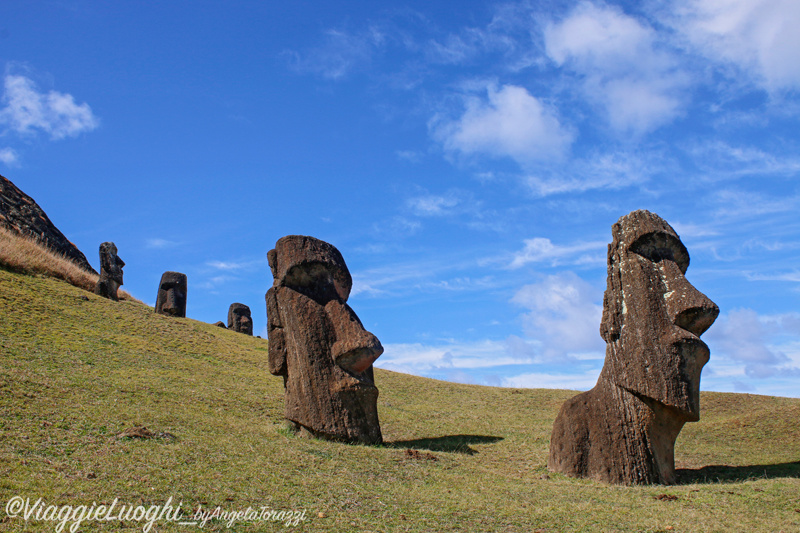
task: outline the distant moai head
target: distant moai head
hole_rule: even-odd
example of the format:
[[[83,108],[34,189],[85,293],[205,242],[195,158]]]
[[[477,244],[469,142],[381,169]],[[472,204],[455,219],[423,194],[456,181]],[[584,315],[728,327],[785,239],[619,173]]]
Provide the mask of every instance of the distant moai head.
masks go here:
[[[100,262],[101,266],[100,275],[95,287],[95,293],[106,298],[116,301],[118,300],[118,290],[119,286],[123,285],[123,268],[125,264],[123,260],[117,256],[118,249],[113,242],[105,242],[100,245],[99,250]]]
[[[227,322],[227,328],[231,330],[253,336],[253,325],[250,308],[246,305],[239,303],[233,303],[229,308]]]
[[[188,283],[187,276],[183,273],[168,271],[163,274],[160,283],[158,291],[155,309],[156,313],[178,317],[186,317],[186,310]]]
[[[267,255],[275,283],[266,294],[268,322],[269,360],[271,374],[283,376],[285,385],[285,416],[293,425],[319,437],[350,442],[378,443],[382,440],[377,413],[377,389],[374,383],[372,364],[384,351],[378,339],[366,330],[356,315],[346,302],[352,286],[352,279],[342,256],[334,246],[312,237],[294,235],[281,238]]]
[[[600,334],[608,345],[603,375],[616,385],[678,410],[690,420],[699,419],[699,390],[701,370],[709,358],[709,348],[699,337],[713,324],[719,312],[718,307],[688,281],[685,276],[689,263],[689,254],[673,228],[656,214],[641,210],[621,218],[612,228],[613,239],[608,252],[608,276]]]
[[[578,477],[588,477],[611,483],[640,484],[675,482],[674,443],[684,423],[699,420],[699,390],[701,370],[709,358],[709,348],[699,337],[716,320],[719,308],[685,279],[690,255],[672,227],[655,214],[642,210],[621,217],[612,227],[612,242],[608,248],[608,274],[600,333],[607,344],[605,364],[594,388],[565,401],[554,423],[550,444],[549,469]]]

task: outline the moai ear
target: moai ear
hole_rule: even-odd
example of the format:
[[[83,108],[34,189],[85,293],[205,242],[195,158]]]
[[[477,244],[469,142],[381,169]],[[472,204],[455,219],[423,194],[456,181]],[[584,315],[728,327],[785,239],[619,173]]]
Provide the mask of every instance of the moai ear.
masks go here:
[[[268,328],[268,354],[269,370],[272,375],[288,376],[287,361],[287,352],[284,329],[278,308],[277,295],[277,290],[284,289],[272,287],[266,292],[266,297]]]
[[[604,294],[602,318],[600,328],[600,333],[605,342],[612,343],[620,338],[623,318],[623,295],[620,276],[620,259],[616,238],[615,241],[608,245],[608,254],[607,265],[608,263],[607,287]]]

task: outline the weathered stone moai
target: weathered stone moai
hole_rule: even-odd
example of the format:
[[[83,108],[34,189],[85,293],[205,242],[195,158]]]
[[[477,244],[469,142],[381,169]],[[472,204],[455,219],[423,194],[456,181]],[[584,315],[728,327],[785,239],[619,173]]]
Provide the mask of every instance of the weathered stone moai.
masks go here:
[[[178,317],[186,317],[186,310],[188,283],[187,276],[183,273],[168,271],[163,274],[160,283],[155,308],[156,313]]]
[[[285,417],[295,429],[320,438],[350,442],[374,444],[382,442],[377,410],[378,390],[374,383],[372,364],[384,350],[377,338],[365,329],[353,310],[346,304],[352,285],[352,279],[342,256],[334,246],[313,237],[292,235],[281,238],[267,255],[274,280],[273,287],[266,293],[269,349],[269,366],[271,374],[283,376],[285,388]]]
[[[118,302],[118,289],[123,283],[123,268],[125,265],[124,261],[117,256],[118,250],[113,242],[103,242],[99,248],[99,252],[101,268],[99,278],[96,284],[94,292],[98,295]]]
[[[253,326],[250,309],[247,305],[239,303],[233,303],[229,308],[227,320],[227,328],[231,330],[246,334],[252,336],[253,332]]]
[[[610,483],[637,484],[670,484],[675,482],[674,443],[684,423],[699,420],[699,388],[701,371],[709,358],[709,348],[699,337],[716,320],[719,308],[684,278],[689,262],[689,254],[672,227],[657,215],[641,210],[623,216],[612,228],[613,240],[608,249],[608,275],[600,333],[607,344],[605,363],[595,387],[566,401],[555,420],[551,438],[548,468],[576,477],[586,477]]]
[[[226,324],[225,323],[221,321],[218,321],[211,325],[213,325],[222,328],[226,328]]]

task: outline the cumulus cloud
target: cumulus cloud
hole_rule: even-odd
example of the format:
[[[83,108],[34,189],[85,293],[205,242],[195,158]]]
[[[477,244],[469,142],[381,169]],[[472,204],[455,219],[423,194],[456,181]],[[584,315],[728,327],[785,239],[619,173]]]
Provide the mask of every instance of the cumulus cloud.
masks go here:
[[[498,89],[493,86],[487,88],[487,98],[473,97],[467,99],[465,113],[455,121],[432,121],[433,135],[444,144],[445,150],[466,155],[483,154],[495,157],[510,157],[522,165],[538,160],[549,159],[564,153],[573,141],[573,134],[560,123],[556,110],[530,94],[525,88],[513,85],[504,85]]]
[[[0,122],[10,130],[23,135],[31,135],[39,131],[50,135],[51,139],[55,140],[76,136],[83,132],[90,131],[98,127],[99,121],[87,103],[77,104],[72,95],[51,91],[47,93],[40,92],[35,83],[25,76],[7,74],[4,79],[4,92],[2,98],[4,106],[0,111]]]
[[[709,331],[706,337],[712,348],[712,358],[720,358],[743,370],[748,378],[761,379],[787,374],[800,375],[800,369],[796,366],[800,361],[793,361],[780,346],[786,343],[790,345],[800,340],[800,315],[795,313],[782,315],[762,316],[751,309],[735,309],[726,315],[721,316]]]
[[[477,342],[461,343],[452,342],[435,345],[427,345],[419,343],[395,344],[384,344],[384,354],[376,361],[375,366],[392,370],[419,375],[428,375],[433,371],[445,369],[458,369],[465,370],[494,367],[501,365],[516,365],[528,362],[523,359],[513,357],[508,353],[505,342],[500,341],[485,340]]]
[[[530,311],[522,316],[524,331],[527,337],[541,343],[542,356],[547,360],[564,360],[586,358],[586,354],[592,354],[596,358],[602,358],[605,345],[598,332],[602,313],[602,305],[597,301],[602,301],[602,293],[572,272],[565,272],[548,276],[540,282],[524,286],[512,297],[512,302]]]
[[[527,388],[549,388],[577,390],[585,391],[593,387],[597,380],[599,373],[599,369],[589,369],[579,373],[535,372],[524,373],[502,379],[502,387]]]
[[[10,166],[15,165],[18,161],[18,155],[15,150],[7,147],[5,148],[0,148],[0,162]]]
[[[605,260],[604,251],[606,247],[606,243],[600,241],[590,242],[564,246],[553,244],[549,238],[536,237],[531,239],[525,239],[523,249],[515,253],[509,268],[518,268],[530,263],[546,262],[553,266],[565,263],[574,264],[597,263],[602,264]]]
[[[800,48],[800,4],[795,0],[678,0],[665,19],[692,44],[698,52],[713,60],[733,65],[750,75],[758,84],[771,91],[800,88],[800,64],[797,60],[797,52]]]
[[[584,94],[603,109],[612,128],[622,132],[645,133],[668,123],[682,112],[687,77],[676,67],[677,63],[671,55],[657,46],[656,33],[651,27],[624,13],[618,8],[582,2],[563,20],[549,23],[544,30],[545,52],[553,62],[575,72],[579,77]]]

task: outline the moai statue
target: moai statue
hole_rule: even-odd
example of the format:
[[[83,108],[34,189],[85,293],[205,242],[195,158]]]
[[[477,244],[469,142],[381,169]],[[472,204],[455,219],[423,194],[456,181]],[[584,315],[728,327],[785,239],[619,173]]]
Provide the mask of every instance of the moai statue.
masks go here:
[[[168,271],[163,274],[160,283],[155,308],[156,313],[178,317],[186,317],[187,289],[187,276],[183,273]]]
[[[382,442],[377,410],[378,390],[374,383],[372,363],[384,352],[379,340],[365,329],[353,310],[346,304],[352,285],[352,279],[341,254],[334,246],[313,237],[291,235],[281,238],[267,255],[274,280],[266,295],[268,324],[269,367],[272,374],[283,376],[285,388],[285,418],[296,430],[324,439],[373,444]]]
[[[253,326],[250,308],[246,305],[239,303],[233,303],[229,308],[227,322],[227,328],[231,330],[246,334],[252,336],[253,332]]]
[[[595,387],[565,402],[556,418],[552,432],[548,468],[571,476],[591,478],[610,483],[635,484],[671,484],[675,482],[674,444],[683,424],[699,420],[699,390],[701,371],[709,358],[709,348],[699,337],[716,319],[720,309],[683,277],[689,265],[689,254],[673,228],[657,215],[641,210],[623,216],[612,228],[613,240],[608,249],[608,275],[600,333],[607,344],[605,363]]]
[[[123,268],[125,264],[123,260],[117,256],[118,249],[113,242],[105,242],[100,245],[99,250],[100,262],[101,266],[100,275],[95,287],[95,294],[118,302],[118,289],[123,283]]]
[[[213,325],[222,328],[226,328],[226,324],[225,323],[221,321],[218,321],[211,325]]]

